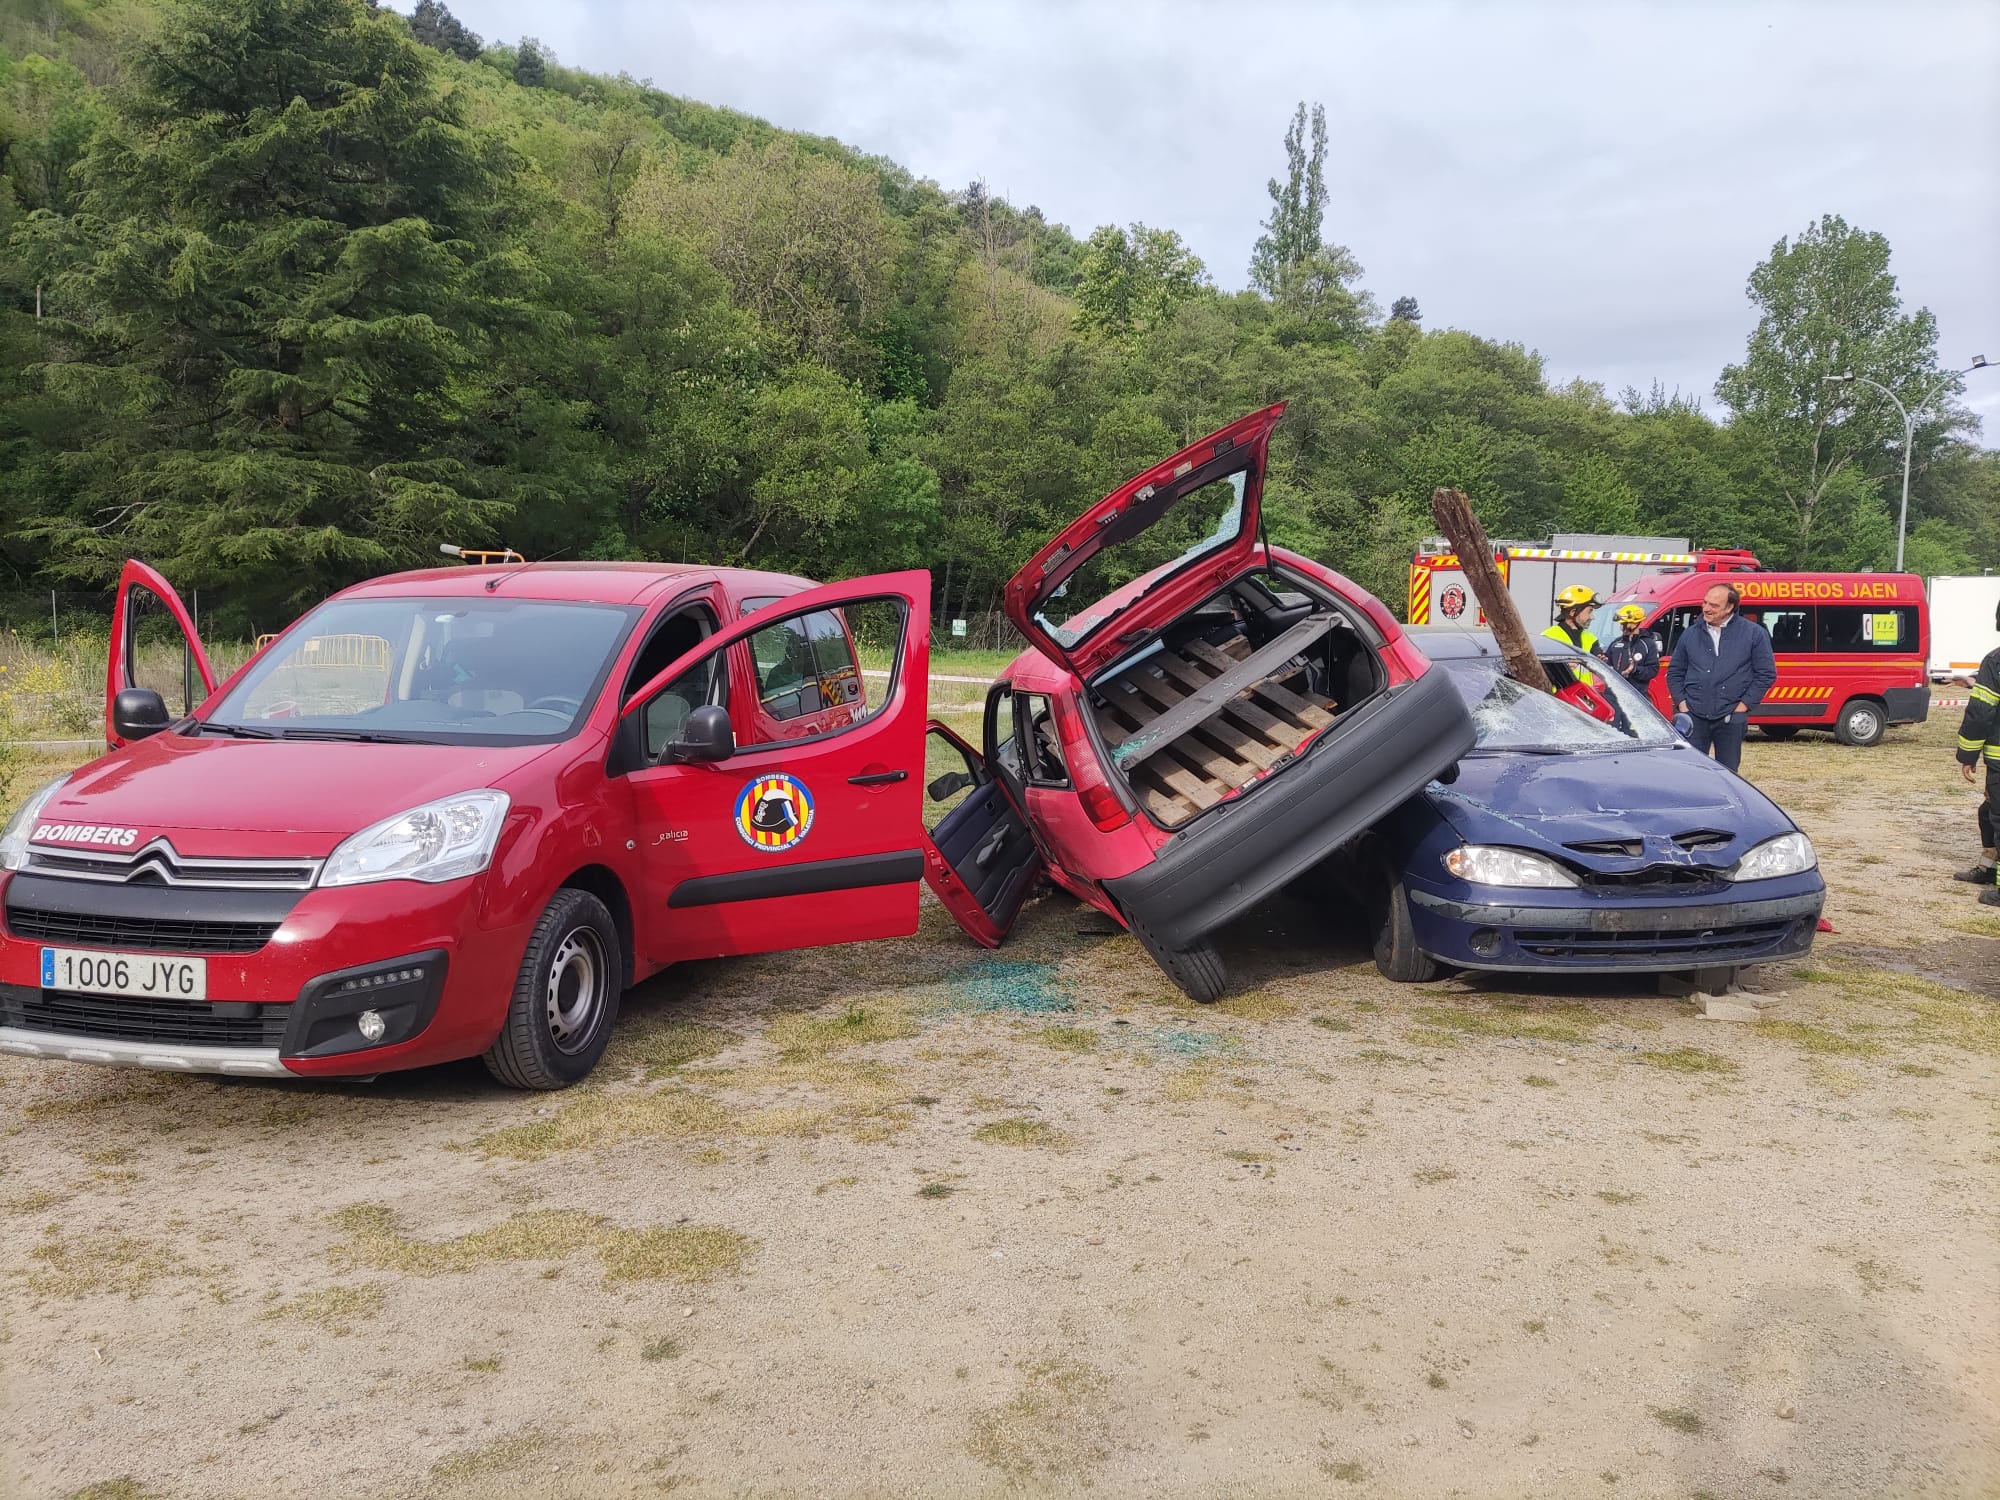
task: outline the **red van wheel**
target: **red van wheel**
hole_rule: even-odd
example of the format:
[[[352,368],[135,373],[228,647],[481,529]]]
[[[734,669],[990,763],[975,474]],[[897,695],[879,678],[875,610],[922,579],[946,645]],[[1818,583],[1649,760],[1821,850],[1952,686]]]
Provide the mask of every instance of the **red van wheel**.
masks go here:
[[[489,1071],[502,1082],[517,1088],[551,1090],[570,1086],[588,1076],[606,1049],[623,984],[621,951],[616,927],[602,903],[587,891],[563,887],[549,902],[529,939],[502,1031],[483,1058]]]
[[[1880,701],[1869,698],[1856,698],[1845,704],[1841,710],[1835,726],[1835,734],[1842,744],[1865,747],[1879,743],[1885,735],[1887,726],[1886,709]]]

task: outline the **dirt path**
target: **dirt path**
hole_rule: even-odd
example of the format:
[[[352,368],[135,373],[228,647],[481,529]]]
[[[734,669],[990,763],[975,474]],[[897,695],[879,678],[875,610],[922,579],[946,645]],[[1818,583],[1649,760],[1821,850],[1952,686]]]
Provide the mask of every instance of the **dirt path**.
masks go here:
[[[1987,1495],[2000,1483],[1999,925],[1942,876],[1969,855],[1971,802],[1949,770],[1945,725],[1868,753],[1812,741],[1754,746],[1749,771],[1798,815],[1824,852],[1836,927],[1808,963],[1758,978],[1785,1001],[1757,1028],[1696,1020],[1689,1006],[1629,989],[1388,985],[1319,913],[1281,902],[1228,935],[1240,993],[1208,1010],[1178,1002],[1133,944],[1058,897],[1040,901],[1008,948],[981,955],[932,907],[911,941],[690,968],[632,995],[603,1085],[553,1098],[502,1094],[473,1065],[351,1087],[222,1083],[0,1060],[0,1219],[9,1253],[0,1276],[0,1494],[23,1497],[1030,1493],[1726,1496]]]

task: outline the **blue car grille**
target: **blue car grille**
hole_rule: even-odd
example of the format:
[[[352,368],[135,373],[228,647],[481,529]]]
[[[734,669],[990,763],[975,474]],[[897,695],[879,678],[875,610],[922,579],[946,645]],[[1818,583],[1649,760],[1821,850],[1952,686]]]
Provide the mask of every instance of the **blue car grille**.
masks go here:
[[[1783,919],[1729,927],[1672,929],[1640,932],[1514,929],[1512,936],[1520,950],[1538,957],[1557,960],[1639,964],[1684,959],[1707,965],[1754,957],[1775,946],[1792,933],[1798,919]]]

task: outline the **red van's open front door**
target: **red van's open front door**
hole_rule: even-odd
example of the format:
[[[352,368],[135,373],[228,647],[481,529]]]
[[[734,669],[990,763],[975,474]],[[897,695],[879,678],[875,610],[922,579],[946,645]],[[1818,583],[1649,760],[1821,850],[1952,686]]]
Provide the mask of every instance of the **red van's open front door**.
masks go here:
[[[171,719],[183,718],[211,694],[217,684],[188,609],[160,573],[138,561],[127,561],[121,573],[114,608],[103,717],[107,741],[116,749],[129,742],[118,734],[113,722],[113,706],[120,690],[143,687],[160,693]]]

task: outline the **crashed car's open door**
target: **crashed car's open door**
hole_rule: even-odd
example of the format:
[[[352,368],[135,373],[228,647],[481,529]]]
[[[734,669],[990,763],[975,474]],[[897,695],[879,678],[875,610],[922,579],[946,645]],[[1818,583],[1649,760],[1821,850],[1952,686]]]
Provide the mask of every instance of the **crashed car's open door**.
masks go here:
[[[926,836],[925,880],[968,935],[985,947],[997,947],[1007,934],[1045,866],[1024,817],[977,752],[944,724],[931,720],[926,739],[926,796],[931,807],[945,811]]]
[[[144,687],[159,692],[171,720],[184,717],[213,692],[216,680],[187,607],[157,570],[137,561],[126,561],[121,573],[114,609],[107,675],[104,721],[107,740],[115,749],[128,743],[113,724],[113,710],[119,691]],[[149,652],[143,648],[150,642],[156,649]]]

